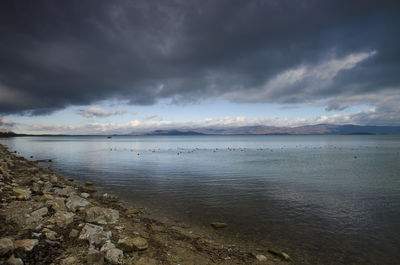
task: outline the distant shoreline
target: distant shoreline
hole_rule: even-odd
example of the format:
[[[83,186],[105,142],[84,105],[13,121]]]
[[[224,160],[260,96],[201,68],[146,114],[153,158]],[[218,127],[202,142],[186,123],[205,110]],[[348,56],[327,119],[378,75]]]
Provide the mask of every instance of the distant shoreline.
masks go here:
[[[396,135],[400,134],[400,126],[364,126],[349,124],[345,125],[323,124],[316,125],[310,125],[294,127],[253,126],[232,127],[222,128],[215,128],[211,127],[207,128],[186,128],[164,129],[148,131],[133,132],[124,134],[21,134],[10,132],[0,132],[0,137],[13,137],[36,136],[102,136],[110,138],[114,136],[206,136],[227,135],[231,136],[238,135]]]

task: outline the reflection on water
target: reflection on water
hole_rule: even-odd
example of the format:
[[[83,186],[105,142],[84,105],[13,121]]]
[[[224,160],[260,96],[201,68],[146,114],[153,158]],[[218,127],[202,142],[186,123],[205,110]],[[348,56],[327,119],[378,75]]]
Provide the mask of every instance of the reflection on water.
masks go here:
[[[400,243],[400,136],[206,136],[114,137],[110,139],[103,137],[27,137],[0,140],[12,150],[16,150],[26,157],[33,155],[35,159],[53,159],[51,166],[59,172],[78,181],[91,180],[104,191],[118,195],[129,202],[139,202],[167,214],[183,217],[201,225],[217,220],[230,223],[227,233],[262,246],[274,245],[286,249],[299,263],[322,264],[396,264],[400,259],[399,249]]]

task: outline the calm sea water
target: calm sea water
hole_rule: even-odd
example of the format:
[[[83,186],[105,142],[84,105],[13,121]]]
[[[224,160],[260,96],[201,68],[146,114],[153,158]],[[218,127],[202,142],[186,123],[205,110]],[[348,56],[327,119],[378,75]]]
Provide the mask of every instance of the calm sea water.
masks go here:
[[[206,226],[213,221],[225,221],[230,225],[224,233],[234,235],[239,239],[261,246],[273,246],[284,249],[293,256],[297,263],[316,264],[400,264],[400,136],[378,136],[354,135],[350,136],[182,136],[112,137],[29,137],[2,139],[1,143],[27,157],[34,156],[33,159],[54,159],[49,165],[61,174],[79,181],[91,180],[104,192],[115,194],[132,203],[149,206],[163,213],[181,217],[197,224]]]

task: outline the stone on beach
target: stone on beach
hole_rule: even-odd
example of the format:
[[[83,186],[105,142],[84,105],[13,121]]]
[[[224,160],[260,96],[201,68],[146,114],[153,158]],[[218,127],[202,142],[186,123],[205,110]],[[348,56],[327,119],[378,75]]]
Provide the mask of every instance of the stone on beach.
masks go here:
[[[73,195],[67,200],[66,205],[69,210],[75,212],[80,208],[86,207],[86,206],[90,205],[90,202],[88,201],[87,200],[75,195]]]
[[[75,214],[70,212],[63,212],[59,211],[61,212],[56,212],[53,216],[49,221],[52,223],[56,223],[59,227],[65,227],[71,223],[73,222]]]
[[[72,229],[69,234],[70,239],[71,238],[75,238],[79,235],[79,231],[75,229]]]
[[[13,255],[11,255],[7,261],[7,263],[5,264],[12,265],[22,265],[24,264],[22,260],[23,259],[17,258]]]
[[[131,237],[128,237],[121,239],[118,241],[118,245],[122,250],[127,252],[138,251],[144,250],[148,248],[148,245],[147,240],[141,237],[129,238]]]
[[[115,265],[120,264],[123,257],[123,251],[117,248],[113,248],[106,251],[105,256],[106,260],[111,264]]]
[[[86,223],[81,232],[79,236],[80,241],[81,240],[86,240],[91,244],[99,245],[103,244],[108,240],[109,240],[112,234],[111,231],[105,232],[103,229],[103,227],[91,224]]]
[[[2,256],[8,253],[9,252],[14,250],[14,244],[12,239],[8,238],[1,238],[0,241],[0,256]]]
[[[87,255],[87,264],[94,265],[103,265],[104,263],[104,252],[100,251],[97,250],[93,248],[89,248]]]
[[[21,248],[28,252],[32,251],[34,247],[38,245],[39,243],[38,239],[25,239],[23,240],[17,240],[14,242],[15,248]]]
[[[13,192],[15,196],[16,196],[18,200],[27,200],[31,198],[31,191],[28,189],[15,188],[14,190],[13,188]]]
[[[68,186],[62,189],[55,189],[55,193],[56,195],[65,197],[69,197],[75,194],[76,192],[74,188],[70,186]]]
[[[54,197],[50,194],[44,194],[40,199],[40,201],[45,201],[54,199],[52,198]]]
[[[268,249],[268,252],[286,261],[290,261],[291,259],[291,258],[287,253],[274,249]]]
[[[256,258],[257,260],[262,262],[263,261],[267,261],[267,260],[266,256],[262,255],[256,255]]]
[[[51,200],[48,200],[46,203],[46,205],[51,206],[52,209],[56,211],[66,211],[67,209],[65,205],[65,199],[60,197],[55,197]]]
[[[85,184],[87,186],[92,186],[93,184],[94,183],[90,181],[86,181]]]
[[[35,218],[41,218],[46,215],[48,214],[48,208],[46,207],[42,207],[44,208],[41,208],[37,210],[32,212],[30,215]]]
[[[95,207],[90,207],[86,212],[86,221],[89,222],[93,222],[99,224],[114,224],[118,221],[119,217],[119,212],[116,210],[107,208]]]
[[[218,222],[214,222],[210,224],[212,225],[211,226],[216,229],[222,228],[226,228],[228,225],[225,223]]]
[[[86,199],[90,197],[90,194],[88,193],[81,193],[80,196]]]
[[[74,265],[78,264],[78,263],[75,257],[68,257],[64,259],[63,259],[60,264],[61,265]]]

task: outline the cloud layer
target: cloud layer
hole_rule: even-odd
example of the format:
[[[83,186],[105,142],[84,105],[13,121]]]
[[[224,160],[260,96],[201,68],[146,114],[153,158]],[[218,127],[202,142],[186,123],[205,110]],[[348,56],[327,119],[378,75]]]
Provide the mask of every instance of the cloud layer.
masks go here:
[[[226,129],[247,126],[264,126],[287,127],[294,127],[306,125],[327,124],[364,124],[364,120],[371,117],[377,119],[377,125],[385,125],[378,122],[380,118],[375,108],[373,108],[371,109],[350,114],[336,114],[328,116],[320,116],[309,118],[258,118],[248,119],[244,117],[232,117],[228,116],[215,119],[207,118],[202,121],[180,122],[176,122],[164,120],[134,120],[124,123],[108,123],[92,122],[82,125],[68,125],[46,124],[39,124],[27,125],[26,130],[37,133],[72,134],[126,134],[145,133],[153,130],[162,129],[200,129],[204,128],[219,129]]]
[[[125,110],[111,110],[103,109],[95,107],[90,107],[92,108],[81,109],[77,111],[77,114],[83,116],[87,118],[91,118],[98,117],[103,118],[115,115],[118,115],[127,113],[127,111]]]
[[[367,102],[381,112],[399,114],[397,102],[387,101],[388,95],[399,96],[400,74],[400,9],[398,1],[368,1],[342,0],[320,1],[314,0],[296,1],[288,0],[274,1],[208,0],[202,1],[156,0],[86,1],[5,1],[0,2],[0,114],[25,113],[36,115],[44,114],[73,105],[88,105],[106,99],[127,100],[129,104],[149,105],[163,99],[179,104],[215,97],[223,97],[236,102],[265,102],[285,104],[326,104],[327,109],[342,109]]]

